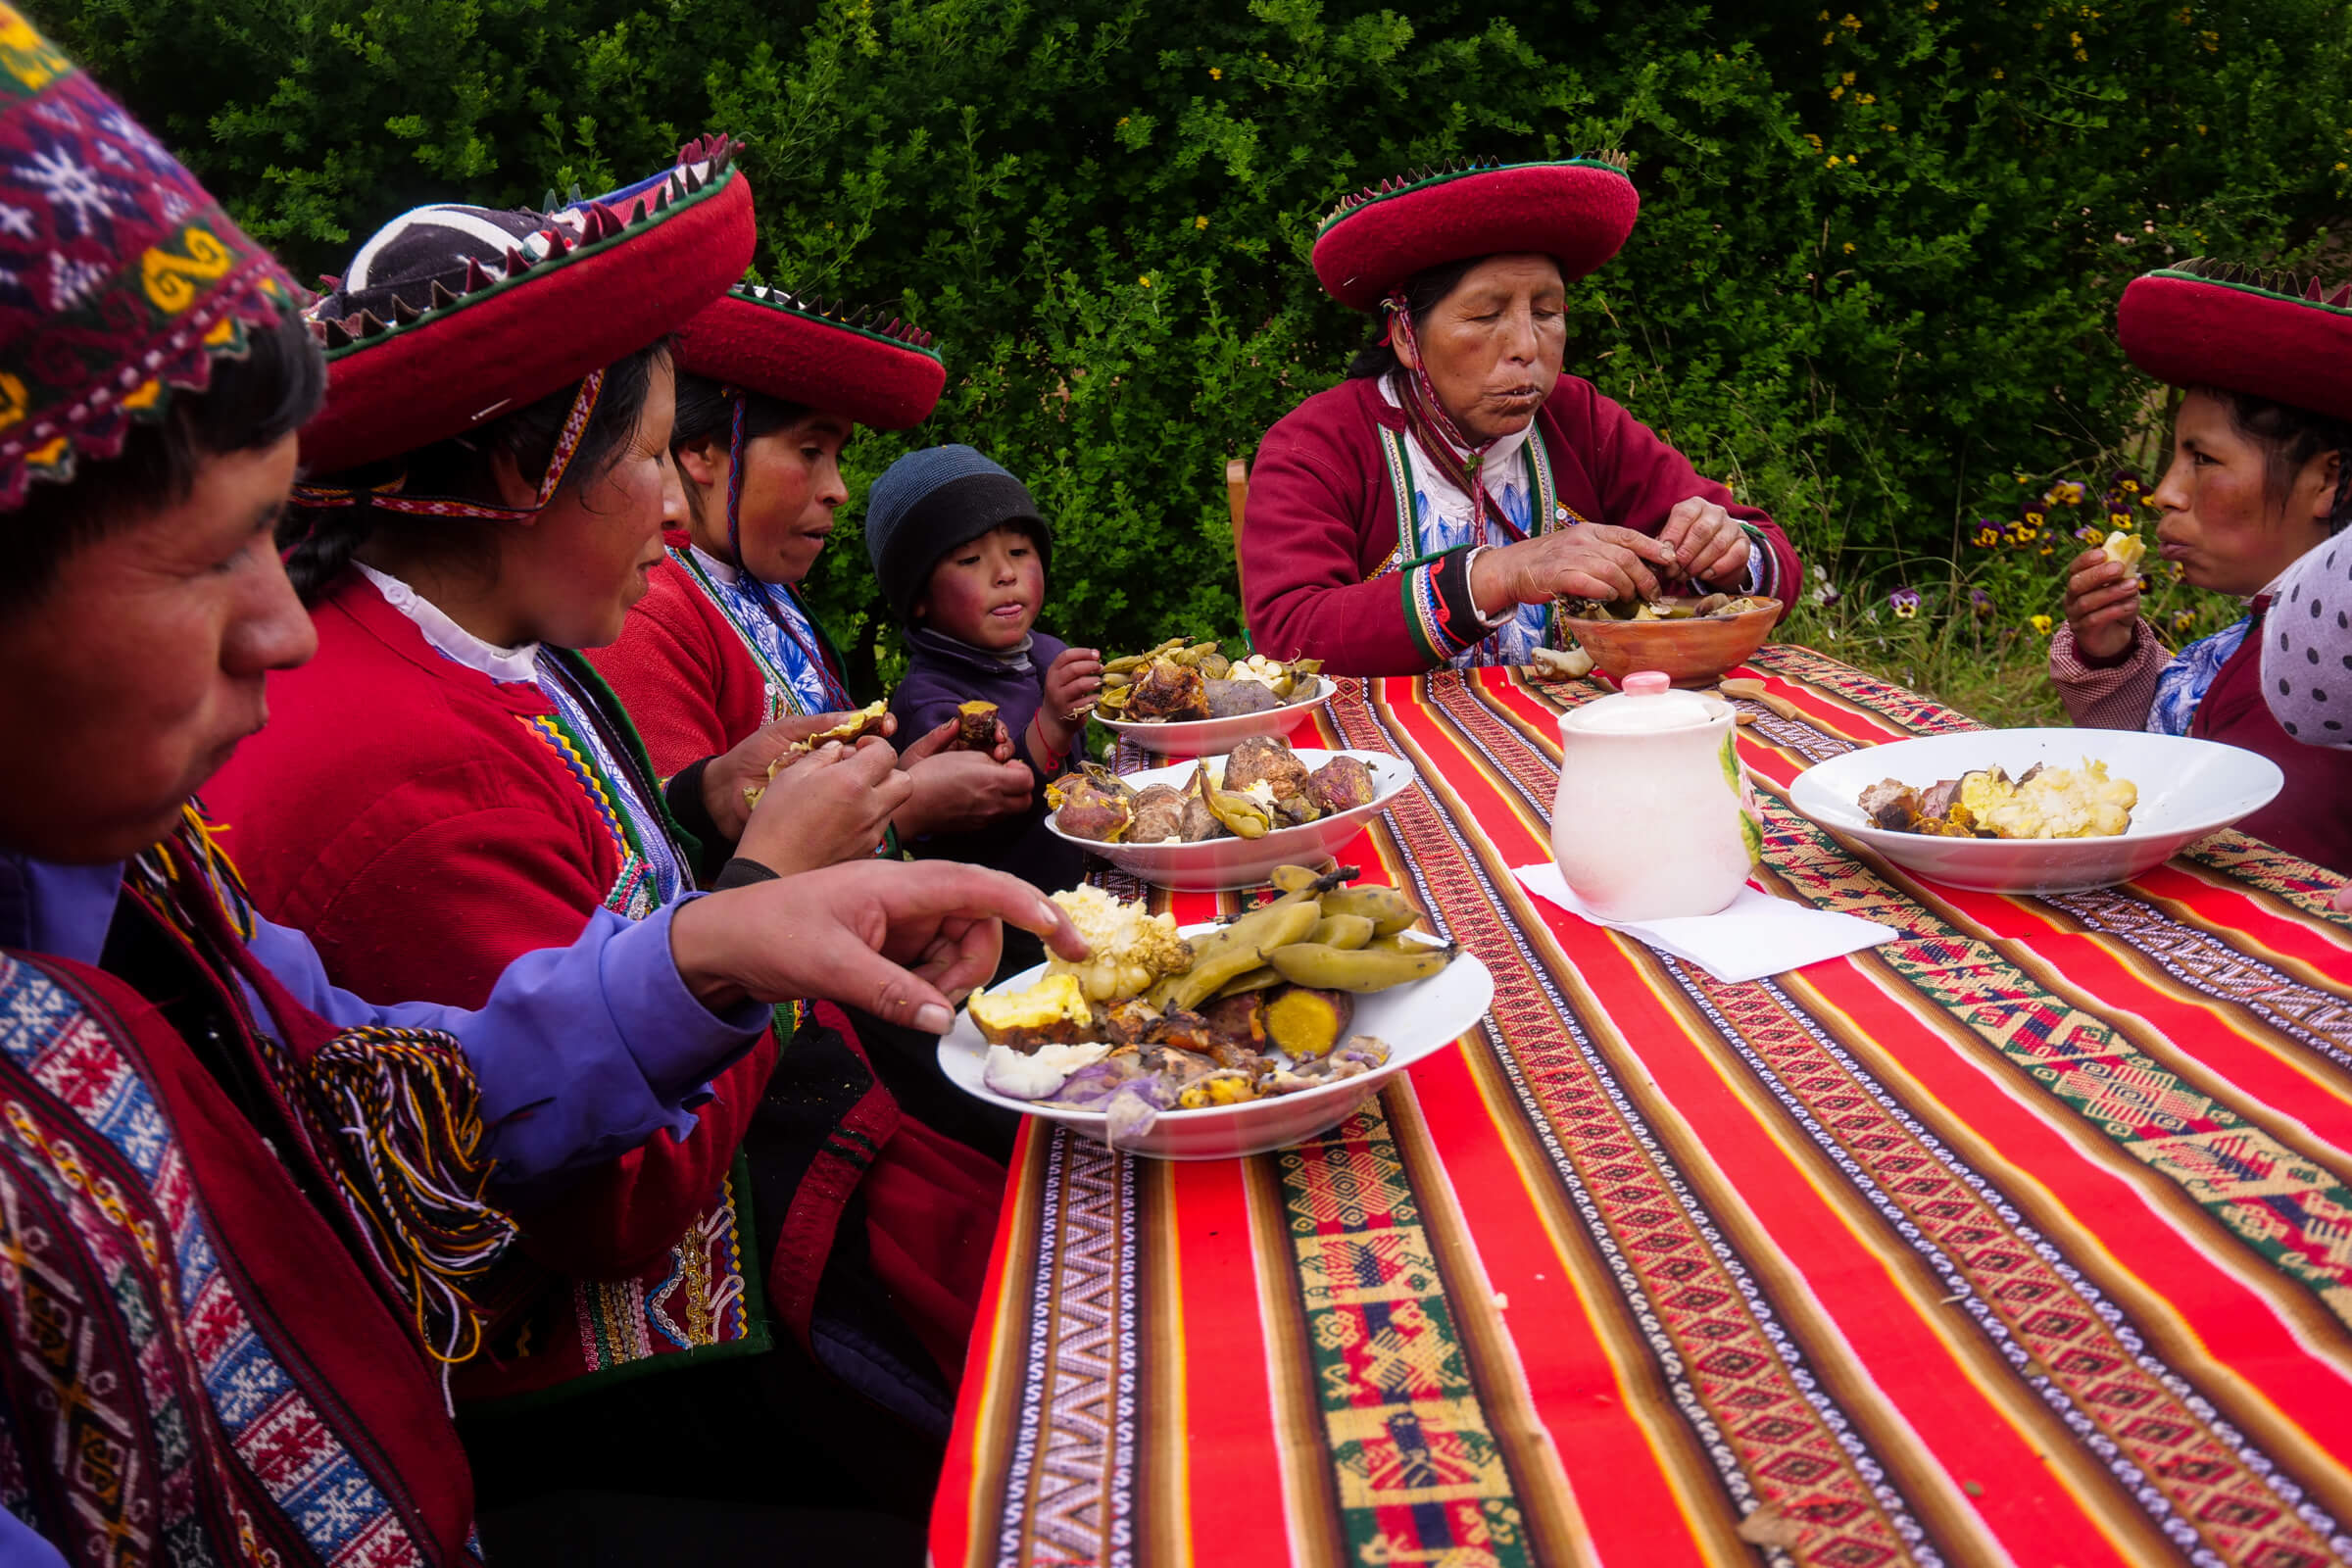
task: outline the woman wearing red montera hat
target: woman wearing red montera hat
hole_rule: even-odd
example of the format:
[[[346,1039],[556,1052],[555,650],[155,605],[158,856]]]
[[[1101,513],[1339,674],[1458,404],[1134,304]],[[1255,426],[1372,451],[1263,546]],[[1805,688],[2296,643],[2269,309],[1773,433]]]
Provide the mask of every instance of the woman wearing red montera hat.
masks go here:
[[[2143,370],[2185,391],[2175,417],[2172,462],[2150,499],[2162,510],[2157,548],[2188,583],[2248,600],[2245,617],[2174,654],[2140,613],[2137,573],[2094,547],[2071,563],[2063,625],[2051,640],[2050,674],[2077,724],[2137,729],[2222,741],[2270,757],[2286,774],[2280,795],[2239,824],[2243,830],[2322,865],[2352,873],[2352,753],[2328,748],[2328,723],[2352,721],[2352,666],[2340,653],[2330,669],[2311,633],[2334,613],[2287,569],[2341,534],[2352,507],[2352,295],[2229,264],[2193,262],[2148,273],[2126,288],[2117,317],[2122,347]]]
[[[1345,305],[1378,314],[1382,329],[1340,386],[1307,399],[1265,436],[1250,476],[1242,548],[1245,609],[1257,647],[1280,658],[1316,657],[1334,673],[1409,674],[1447,664],[1522,663],[1553,638],[1550,604],[1559,597],[1648,597],[1677,582],[1792,601],[1800,579],[1795,555],[1776,522],[1695,472],[1681,454],[1585,380],[1564,373],[1567,283],[1606,264],[1629,235],[1640,205],[1631,181],[1610,159],[1582,159],[1464,170],[1385,184],[1347,199],[1324,224],[1312,257],[1323,287]]]

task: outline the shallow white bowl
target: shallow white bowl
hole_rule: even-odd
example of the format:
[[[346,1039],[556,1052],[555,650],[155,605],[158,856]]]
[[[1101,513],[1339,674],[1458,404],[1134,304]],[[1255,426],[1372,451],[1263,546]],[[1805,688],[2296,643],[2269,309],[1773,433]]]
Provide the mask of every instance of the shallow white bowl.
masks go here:
[[[1286,736],[1309,717],[1309,710],[1328,701],[1336,689],[1333,680],[1319,675],[1311,695],[1295,698],[1280,708],[1262,712],[1208,719],[1157,722],[1116,721],[1097,713],[1097,722],[1154,756],[1196,756],[1226,754],[1243,739],[1262,735]]]
[[[2009,893],[2071,892],[2119,884],[2159,865],[2190,842],[2230,825],[2270,802],[2282,788],[2282,772],[2272,760],[2242,749],[2206,741],[2130,731],[2061,728],[2029,728],[1937,735],[1866,748],[1815,764],[1796,777],[1788,799],[1799,813],[1864,844],[1894,863],[1924,878],[1961,888]],[[2014,777],[2036,762],[2071,768],[2086,758],[2105,762],[2112,777],[2130,779],[2140,791],[2128,832],[2112,837],[2063,840],[1955,839],[1892,831],[1874,826],[1857,803],[1861,791],[1886,778],[1920,787],[1998,764]]]
[[[1338,1125],[1398,1072],[1447,1047],[1486,1016],[1494,998],[1492,976],[1478,958],[1463,953],[1434,978],[1357,998],[1350,1035],[1373,1035],[1392,1047],[1388,1061],[1372,1072],[1315,1089],[1230,1105],[1161,1112],[1142,1138],[1124,1147],[1125,1152],[1175,1160],[1200,1160],[1241,1156],[1288,1147]],[[1050,1121],[1062,1123],[1099,1142],[1106,1142],[1103,1112],[1024,1101],[994,1094],[982,1082],[987,1047],[966,1012],[959,1009],[953,1029],[939,1041],[938,1061],[948,1078],[975,1098]],[[1023,990],[1043,976],[1044,964],[1006,980],[999,990]],[[1185,927],[1186,934],[1214,930],[1213,923]]]
[[[1278,829],[1252,841],[1230,836],[1189,844],[1106,844],[1062,833],[1051,815],[1048,826],[1059,837],[1158,887],[1189,891],[1236,889],[1262,885],[1273,868],[1287,864],[1320,866],[1355,837],[1361,825],[1416,780],[1412,764],[1389,754],[1294,749],[1294,755],[1311,770],[1337,756],[1353,756],[1369,767],[1377,791],[1372,802],[1301,826]],[[1181,788],[1194,773],[1195,761],[1122,775],[1137,792],[1156,782]],[[1214,776],[1225,762],[1223,755],[1205,758]]]

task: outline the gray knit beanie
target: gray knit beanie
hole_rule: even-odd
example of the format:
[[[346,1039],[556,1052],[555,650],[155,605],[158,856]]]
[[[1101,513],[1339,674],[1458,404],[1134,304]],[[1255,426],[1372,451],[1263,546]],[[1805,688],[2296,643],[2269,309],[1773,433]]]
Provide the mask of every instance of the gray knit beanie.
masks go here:
[[[1026,487],[1008,471],[968,445],[950,445],[911,452],[898,459],[873,484],[867,502],[863,532],[870,564],[891,608],[903,623],[910,623],[913,604],[920,597],[941,556],[1006,523],[1024,524],[1038,547],[1041,564],[1050,565],[1051,530]]]

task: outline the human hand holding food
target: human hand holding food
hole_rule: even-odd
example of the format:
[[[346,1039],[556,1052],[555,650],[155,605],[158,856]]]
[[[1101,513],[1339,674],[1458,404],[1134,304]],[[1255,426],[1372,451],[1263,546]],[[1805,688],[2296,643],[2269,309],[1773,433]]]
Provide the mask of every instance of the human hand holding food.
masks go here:
[[[1035,932],[1054,955],[1075,961],[1089,952],[1065,913],[1025,882],[994,870],[942,860],[920,864],[863,859],[697,898],[676,910],[669,931],[672,958],[691,993],[715,1011],[732,1007],[747,998],[767,1003],[814,997],[837,1001],[898,1024],[943,1034],[952,1024],[955,1004],[993,974],[1001,956],[1002,921]]]
[[[1744,581],[1752,545],[1745,530],[1724,506],[1693,496],[1675,506],[1658,535],[1659,542],[1673,548],[1678,564],[1675,573],[1693,582],[1711,584],[1739,583]]]
[[[904,838],[932,833],[968,831],[1028,808],[1034,793],[1034,777],[1027,764],[1007,760],[1012,749],[1009,738],[1003,738],[1001,755],[964,751],[946,751],[905,762],[905,776],[911,782],[911,794],[893,819]]]
[[[708,763],[703,776],[704,805],[721,837],[741,839],[752,811],[752,798],[767,785],[770,769],[797,747],[807,749],[809,740],[832,731],[849,729],[855,720],[859,732],[887,737],[895,732],[896,721],[887,711],[870,709],[858,712],[785,716],[767,724]]]
[[[2080,655],[2090,663],[2111,663],[2121,660],[2132,647],[2140,610],[2140,581],[2132,568],[2101,547],[2082,552],[2070,564],[2064,599],[2064,613]]]
[[[786,876],[870,856],[882,840],[885,828],[915,792],[911,777],[898,768],[896,754],[886,740],[871,736],[851,748],[834,741],[792,760],[769,779],[739,839],[736,854]]]
[[[1042,746],[1032,746],[1031,757],[1042,763],[1049,757],[1066,757],[1102,686],[1103,662],[1099,650],[1069,647],[1050,664],[1043,682],[1043,701],[1031,724]]]
[[[1517,604],[1543,604],[1558,598],[1649,599],[1658,594],[1661,574],[1673,575],[1680,569],[1674,548],[1658,538],[1615,525],[1588,523],[1558,530],[1480,554],[1472,567],[1471,593],[1480,611],[1491,617]]]

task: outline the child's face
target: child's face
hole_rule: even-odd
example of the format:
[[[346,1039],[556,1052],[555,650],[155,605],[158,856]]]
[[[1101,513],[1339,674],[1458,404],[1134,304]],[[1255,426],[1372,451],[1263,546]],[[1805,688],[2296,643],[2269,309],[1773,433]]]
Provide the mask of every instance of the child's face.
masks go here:
[[[1025,529],[1004,524],[948,552],[935,565],[925,591],[914,607],[915,619],[946,635],[982,648],[1002,650],[1016,647],[1031,630],[1042,603],[1044,575],[1038,548]]]
[[[2174,455],[2167,472],[2152,497],[2165,514],[2156,533],[2162,558],[2180,564],[2190,585],[2244,597],[2259,593],[2274,577],[2327,537],[2326,517],[2336,483],[2335,456],[2324,453],[2310,460],[2291,483],[2282,508],[2271,486],[2267,453],[2260,444],[2238,431],[2226,405],[2207,392],[2186,393],[2176,416]]]

